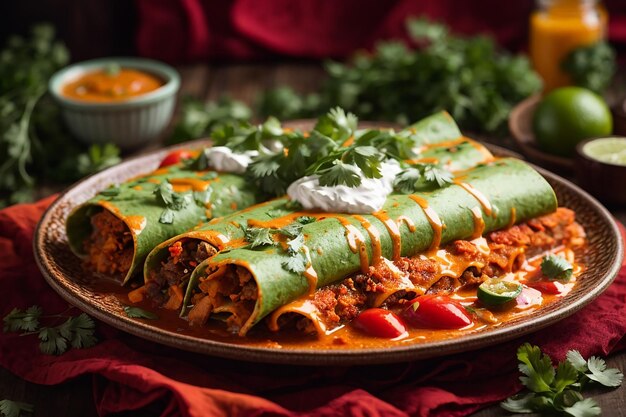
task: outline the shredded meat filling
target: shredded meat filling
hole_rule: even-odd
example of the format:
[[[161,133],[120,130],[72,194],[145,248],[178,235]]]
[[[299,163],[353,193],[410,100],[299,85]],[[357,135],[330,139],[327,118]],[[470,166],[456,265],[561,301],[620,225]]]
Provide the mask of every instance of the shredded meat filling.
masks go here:
[[[216,253],[216,250],[206,242],[195,239],[183,239],[173,243],[168,249],[170,255],[161,263],[161,267],[150,271],[149,281],[145,285],[145,295],[156,304],[172,309],[177,309],[181,307],[182,303],[182,287],[188,280],[196,266],[209,257]]]
[[[249,271],[241,266],[228,265],[222,274],[214,279],[203,279],[199,285],[200,292],[192,298],[194,305],[190,311],[189,318],[190,324],[196,325],[205,323],[209,316],[213,311],[230,313],[226,320],[227,329],[234,333],[238,332],[245,322],[251,316],[258,294],[258,290],[256,282]],[[204,307],[210,302],[210,308]]]
[[[131,266],[134,252],[133,238],[131,232],[125,223],[110,212],[106,210],[102,210],[91,217],[92,232],[83,244],[88,257],[86,262],[88,267],[100,273],[115,276],[122,278],[127,274]]]

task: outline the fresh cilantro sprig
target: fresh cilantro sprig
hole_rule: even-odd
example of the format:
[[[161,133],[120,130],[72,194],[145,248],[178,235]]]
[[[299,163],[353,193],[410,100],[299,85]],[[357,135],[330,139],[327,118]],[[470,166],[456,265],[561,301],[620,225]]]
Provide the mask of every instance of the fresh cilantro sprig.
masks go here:
[[[9,400],[10,399],[4,399],[0,401],[0,416],[9,417],[20,417],[24,413],[34,413],[34,406],[31,404]]]
[[[396,177],[394,181],[394,189],[399,192],[406,194],[410,194],[418,191],[435,187],[440,188],[448,184],[452,183],[452,174],[439,166],[439,165],[427,163],[414,164],[400,172]]]
[[[165,224],[169,224],[173,223],[175,216],[175,212],[183,209],[193,202],[200,205],[204,205],[204,204],[210,196],[201,192],[196,192],[178,193],[173,190],[173,186],[167,181],[163,181],[155,187],[154,191],[157,201],[165,207],[159,218],[159,222]]]
[[[296,273],[302,273],[306,270],[307,261],[303,253],[305,242],[305,238],[302,230],[304,225],[314,222],[315,218],[307,216],[301,216],[294,222],[288,225],[278,229],[267,228],[249,227],[244,228],[245,239],[249,242],[251,248],[267,246],[273,246],[277,244],[272,235],[281,234],[287,238],[286,243],[286,251],[289,256],[282,264],[282,267],[289,271]]]
[[[169,145],[203,137],[211,137],[213,131],[218,129],[228,124],[246,123],[252,117],[252,110],[241,102],[225,98],[215,102],[205,102],[189,97],[185,97],[182,102],[179,120],[174,127],[172,135],[167,141]]]
[[[523,99],[540,90],[541,82],[526,57],[510,55],[498,48],[492,39],[484,36],[458,36],[450,32],[446,26],[423,19],[408,19],[406,24],[411,40],[410,45],[395,41],[379,43],[373,50],[356,55],[346,63],[328,62],[325,66],[327,78],[318,93],[302,96],[285,87],[268,91],[261,99],[260,114],[286,118],[310,117],[334,106],[339,106],[354,113],[362,119],[388,120],[404,124],[416,120],[441,109],[447,109],[463,129],[476,131],[491,132],[505,129],[509,113],[513,106]]]
[[[69,347],[77,349],[90,347],[96,344],[97,340],[94,334],[95,330],[95,323],[87,314],[83,313],[77,316],[68,316],[64,314],[50,315],[44,315],[40,306],[32,306],[25,310],[15,308],[3,318],[5,332],[13,332],[22,331],[22,335],[28,335],[37,334],[40,341],[40,350],[44,353],[57,355],[66,352]],[[40,320],[45,319],[49,320],[65,318],[64,322],[56,326],[41,326]]]
[[[594,356],[585,361],[578,351],[573,350],[568,352],[566,360],[559,363],[555,369],[549,356],[543,354],[539,348],[526,343],[518,348],[517,357],[520,362],[519,369],[522,374],[520,380],[529,390],[506,399],[501,403],[501,407],[508,411],[515,413],[536,413],[577,417],[582,416],[599,416],[602,410],[592,398],[584,399],[580,391],[589,383],[596,382],[608,387],[615,387],[620,386],[623,379],[623,374],[616,369],[607,369],[605,361]]]
[[[543,274],[547,277],[552,280],[557,280],[561,281],[566,282],[570,280],[573,272],[573,266],[563,257],[552,254],[548,254],[542,259],[541,266],[541,270]]]

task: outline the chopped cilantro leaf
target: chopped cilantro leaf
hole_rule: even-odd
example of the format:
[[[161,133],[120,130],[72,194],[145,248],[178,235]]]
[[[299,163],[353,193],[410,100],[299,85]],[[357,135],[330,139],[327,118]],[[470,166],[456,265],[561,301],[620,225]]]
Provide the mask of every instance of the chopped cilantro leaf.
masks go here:
[[[290,256],[287,260],[282,263],[282,267],[287,270],[294,273],[300,274],[306,270],[306,260],[303,254],[297,254],[296,255]]]
[[[573,271],[573,267],[565,258],[553,254],[549,254],[543,258],[541,265],[541,270],[544,275],[549,278],[553,280],[558,280],[567,282],[571,278]]]
[[[174,220],[174,218],[175,212],[169,208],[165,208],[161,214],[159,220],[160,223],[165,224],[172,224]]]
[[[153,320],[160,318],[155,313],[142,309],[138,307],[128,306],[124,306],[123,310],[129,318],[143,318]]]
[[[39,326],[39,320],[42,314],[42,310],[41,307],[34,305],[23,311],[19,309],[15,308],[3,319],[4,323],[4,332],[15,332],[20,330],[25,331],[35,331]]]
[[[291,239],[287,242],[288,250],[288,252],[292,255],[298,254],[301,250],[303,247],[305,242],[304,239],[304,234],[300,234],[295,237]]]
[[[424,178],[431,183],[435,182],[439,187],[443,187],[444,185],[452,183],[452,177],[451,173],[445,170],[434,164],[427,164],[424,169]]]
[[[316,218],[311,216],[301,216],[297,218],[296,221],[304,225],[312,223],[316,221]]]
[[[30,413],[34,413],[34,406],[31,404],[9,400],[8,399],[0,400],[0,415],[6,417],[20,417],[22,412]]]
[[[157,197],[157,201],[167,206],[173,203],[173,197],[174,193],[172,185],[168,181],[163,181],[155,188],[154,193]]]
[[[358,169],[356,166],[344,163],[339,160],[335,160],[332,167],[326,169],[320,172],[319,183],[322,186],[328,186],[345,185],[349,187],[358,187],[361,183],[361,177]]]
[[[272,229],[267,228],[247,227],[244,231],[245,235],[245,239],[250,243],[250,247],[253,248],[260,246],[269,245],[273,245],[274,242],[271,236]]]

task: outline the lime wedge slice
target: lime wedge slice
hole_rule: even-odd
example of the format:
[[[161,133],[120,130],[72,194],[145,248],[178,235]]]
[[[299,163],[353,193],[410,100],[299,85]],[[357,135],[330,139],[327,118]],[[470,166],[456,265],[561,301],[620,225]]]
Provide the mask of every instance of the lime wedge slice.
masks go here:
[[[607,138],[604,138],[593,140],[585,144],[582,148],[582,152],[586,155],[596,160],[607,163],[617,165],[626,166],[626,138],[611,137]]]
[[[515,299],[522,292],[522,285],[518,283],[508,281],[504,281],[500,279],[493,278],[485,280],[478,288],[477,296],[480,301],[487,306],[496,306],[504,304]]]

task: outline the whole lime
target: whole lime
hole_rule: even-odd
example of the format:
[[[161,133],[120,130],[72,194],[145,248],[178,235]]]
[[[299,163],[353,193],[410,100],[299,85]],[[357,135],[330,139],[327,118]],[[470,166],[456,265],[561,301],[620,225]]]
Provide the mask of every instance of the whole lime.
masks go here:
[[[533,116],[533,130],[539,147],[547,152],[558,155],[565,156],[573,155],[577,144],[588,137],[605,136],[612,134],[612,116],[610,111],[603,99],[592,91],[579,87],[564,87],[555,90],[543,98],[538,105]]]

